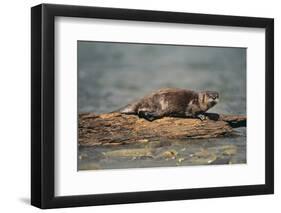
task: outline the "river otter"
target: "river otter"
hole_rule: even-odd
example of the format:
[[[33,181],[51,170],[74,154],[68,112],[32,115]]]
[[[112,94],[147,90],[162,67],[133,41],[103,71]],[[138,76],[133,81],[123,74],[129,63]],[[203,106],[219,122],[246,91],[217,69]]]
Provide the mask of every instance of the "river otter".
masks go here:
[[[206,120],[205,112],[212,107],[218,103],[219,97],[218,92],[212,91],[202,91],[198,92],[190,90],[182,89],[167,88],[163,89],[160,89],[136,101],[135,101],[116,111],[125,114],[134,114],[149,121],[152,121],[164,117],[189,117],[198,118],[202,120]]]

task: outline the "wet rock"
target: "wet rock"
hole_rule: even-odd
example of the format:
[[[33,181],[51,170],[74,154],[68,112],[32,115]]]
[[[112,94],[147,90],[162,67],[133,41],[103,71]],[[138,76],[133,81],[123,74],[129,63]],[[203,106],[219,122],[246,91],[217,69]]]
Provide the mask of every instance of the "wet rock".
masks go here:
[[[97,170],[101,169],[100,165],[99,165],[95,163],[92,162],[88,163],[84,163],[80,165],[79,166],[79,170]]]
[[[80,159],[78,160],[82,160],[87,158],[89,156],[85,153],[81,153],[83,154],[80,154],[78,158]]]
[[[157,148],[166,147],[171,145],[171,141],[167,140],[162,141],[160,140],[152,140],[154,141],[149,141],[149,144],[148,142],[146,147],[151,148]]]
[[[179,158],[178,157],[177,162],[180,163],[186,159],[184,158]]]
[[[161,152],[161,156],[167,159],[175,159],[178,153],[176,150],[169,150],[167,151],[166,151],[162,153]]]
[[[219,158],[217,159],[210,164],[216,165],[229,164],[230,164],[230,159],[228,158]]]
[[[196,165],[203,165],[210,164],[217,159],[217,155],[216,154],[205,149],[201,149],[201,151],[194,153],[194,155],[190,159],[190,163]]]
[[[236,154],[237,152],[237,148],[233,146],[234,147],[229,147],[223,150],[222,154],[228,156],[232,156]]]
[[[137,148],[135,149],[124,149],[116,150],[112,151],[104,152],[104,155],[107,157],[132,157],[130,158],[139,157],[153,157],[153,149],[145,148]]]

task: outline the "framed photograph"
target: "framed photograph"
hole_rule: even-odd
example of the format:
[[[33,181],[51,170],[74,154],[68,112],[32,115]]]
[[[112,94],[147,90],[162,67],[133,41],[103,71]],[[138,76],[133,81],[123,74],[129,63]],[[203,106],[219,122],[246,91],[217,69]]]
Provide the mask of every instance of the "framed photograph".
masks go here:
[[[32,100],[31,181],[31,204],[40,208],[52,208],[97,205],[146,202],[267,194],[273,194],[274,187],[274,20],[269,18],[244,17],[188,13],[77,6],[43,4],[31,8],[31,77]]]

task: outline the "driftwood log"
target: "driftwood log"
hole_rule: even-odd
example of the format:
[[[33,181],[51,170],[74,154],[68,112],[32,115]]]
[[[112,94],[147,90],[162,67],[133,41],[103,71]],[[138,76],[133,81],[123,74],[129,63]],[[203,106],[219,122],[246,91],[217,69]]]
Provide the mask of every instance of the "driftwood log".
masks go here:
[[[233,134],[234,128],[242,127],[246,127],[246,116],[238,115],[220,115],[212,113],[206,113],[208,119],[203,121],[198,119],[186,118],[181,118],[167,117],[150,122],[144,119],[141,119],[134,115],[126,115],[118,113],[99,114],[91,113],[84,113],[79,115],[79,144],[82,146],[109,145],[114,145],[150,141],[150,140],[169,139],[200,138],[210,138],[226,136]]]

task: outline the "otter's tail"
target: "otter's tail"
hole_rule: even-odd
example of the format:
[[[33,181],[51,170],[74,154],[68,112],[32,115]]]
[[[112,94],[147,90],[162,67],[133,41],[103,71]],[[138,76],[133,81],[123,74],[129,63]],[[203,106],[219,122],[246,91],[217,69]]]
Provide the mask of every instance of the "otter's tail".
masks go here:
[[[118,113],[129,114],[136,114],[137,110],[137,107],[138,103],[133,103],[129,104],[125,106],[111,112],[111,113],[120,112]]]

